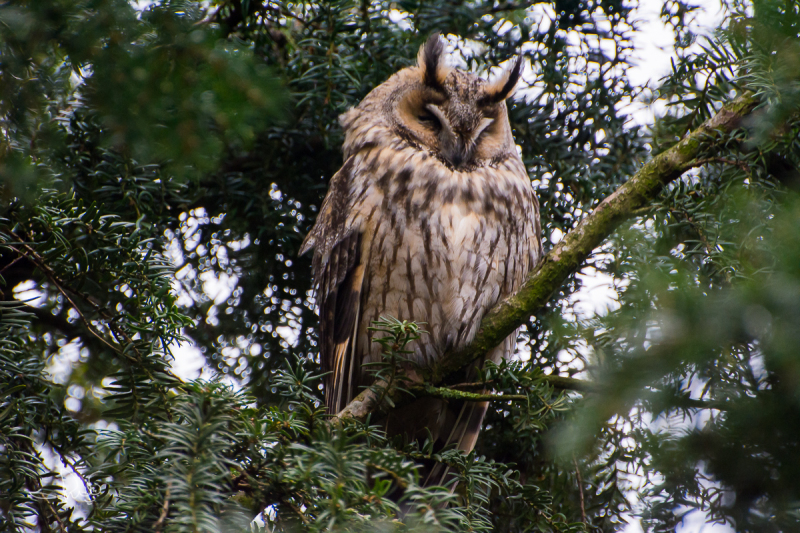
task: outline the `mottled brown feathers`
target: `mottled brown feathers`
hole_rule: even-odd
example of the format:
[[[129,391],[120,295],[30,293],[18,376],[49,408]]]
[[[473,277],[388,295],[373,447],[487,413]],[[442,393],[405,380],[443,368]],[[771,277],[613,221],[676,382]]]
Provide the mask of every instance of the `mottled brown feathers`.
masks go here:
[[[301,250],[314,249],[313,269],[320,320],[319,335],[321,365],[326,372],[325,393],[329,413],[338,412],[373,380],[368,364],[381,361],[381,346],[373,342],[370,324],[384,315],[424,323],[425,334],[416,342],[407,358],[420,368],[430,364],[447,351],[470,343],[484,315],[502,298],[515,292],[542,256],[538,204],[512,136],[504,100],[519,79],[520,61],[500,80],[490,84],[472,74],[445,66],[444,43],[435,35],[421,48],[418,66],[403,69],[368,94],[360,104],[343,115],[345,164],[332,180],[315,224]],[[452,443],[465,452],[472,450],[487,405],[426,398],[392,412],[383,423],[387,431],[413,440],[431,434],[437,450]],[[484,358],[497,362],[514,353],[514,334]],[[447,475],[446,468],[430,470],[425,484],[441,483]]]

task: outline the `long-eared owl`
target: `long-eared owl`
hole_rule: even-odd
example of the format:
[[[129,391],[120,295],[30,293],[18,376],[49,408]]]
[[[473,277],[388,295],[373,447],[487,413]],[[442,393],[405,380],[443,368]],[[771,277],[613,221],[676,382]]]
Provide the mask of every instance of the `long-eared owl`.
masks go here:
[[[472,340],[484,315],[501,299],[515,292],[542,255],[538,202],[512,136],[505,102],[520,78],[521,58],[496,81],[490,83],[473,74],[446,66],[443,41],[435,34],[420,50],[417,65],[399,71],[369,93],[360,104],[339,118],[345,132],[344,165],[334,176],[315,225],[306,238],[301,253],[314,247],[313,269],[320,320],[319,331],[321,365],[329,373],[324,386],[328,412],[337,413],[374,379],[365,364],[381,361],[381,346],[372,341],[371,323],[384,316],[424,323],[425,334],[415,342],[409,359],[421,366],[428,365],[449,350],[465,346]],[[463,451],[472,451],[487,407],[486,403],[449,401],[433,398],[421,398],[391,413],[386,421],[388,432],[422,440],[430,435],[439,447],[454,443]],[[514,353],[516,335],[512,335],[485,357],[495,362]],[[442,482],[441,475],[427,478],[426,484]]]

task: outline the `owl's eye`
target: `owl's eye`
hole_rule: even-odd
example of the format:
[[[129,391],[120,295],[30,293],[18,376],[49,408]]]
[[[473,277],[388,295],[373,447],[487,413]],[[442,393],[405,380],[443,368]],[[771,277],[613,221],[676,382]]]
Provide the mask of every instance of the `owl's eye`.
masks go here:
[[[489,127],[494,121],[494,119],[488,118],[483,118],[475,130],[473,134],[473,141],[476,142],[487,132]]]
[[[441,123],[438,117],[432,113],[424,109],[418,116],[418,120],[424,125],[430,128],[435,129],[441,129]]]

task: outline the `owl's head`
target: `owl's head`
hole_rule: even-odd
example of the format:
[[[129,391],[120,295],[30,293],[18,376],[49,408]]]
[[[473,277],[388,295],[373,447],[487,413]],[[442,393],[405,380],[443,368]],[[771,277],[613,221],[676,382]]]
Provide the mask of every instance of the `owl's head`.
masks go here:
[[[346,157],[365,144],[383,144],[387,133],[399,141],[427,150],[449,167],[456,170],[467,170],[515,151],[507,114],[505,101],[512,92],[520,77],[522,63],[520,55],[513,66],[491,83],[471,73],[446,66],[444,41],[435,33],[420,49],[417,65],[401,70],[368,94],[360,104],[343,115],[340,120],[346,132],[345,151]]]

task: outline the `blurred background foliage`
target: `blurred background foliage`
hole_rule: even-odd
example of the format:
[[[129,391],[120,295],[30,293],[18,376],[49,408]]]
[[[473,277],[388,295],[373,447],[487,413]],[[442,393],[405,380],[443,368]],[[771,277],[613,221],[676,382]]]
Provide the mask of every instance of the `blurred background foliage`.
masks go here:
[[[677,60],[659,87],[631,87],[627,77],[636,23],[630,4],[619,1],[475,2],[267,2],[256,0],[129,2],[122,0],[20,0],[0,4],[0,530],[17,531],[361,531],[617,531],[633,516],[649,531],[668,531],[696,509],[741,531],[795,531],[800,519],[800,358],[800,198],[800,116],[800,8],[791,0],[730,1],[723,25],[711,39],[695,36],[690,23],[698,8],[682,0],[664,1],[662,17],[675,31]],[[736,95],[749,90],[763,103],[734,133],[712,144],[690,171],[616,231],[589,261],[585,273],[607,279],[616,297],[605,315],[585,314],[576,304],[583,277],[572,277],[520,334],[519,361],[486,371],[497,390],[525,396],[525,401],[492,403],[476,452],[466,457],[450,451],[435,457],[459,473],[457,491],[421,488],[414,465],[431,457],[427,446],[394,446],[369,424],[327,428],[320,403],[309,258],[296,256],[332,176],[341,164],[339,116],[395,71],[413,63],[420,44],[435,30],[447,36],[454,64],[487,75],[522,50],[529,64],[510,110],[511,125],[541,204],[546,249],[652,157],[671,146]],[[171,370],[172,356],[194,346],[218,378],[184,383]],[[589,394],[554,390],[536,378],[544,372],[596,381],[601,389]],[[648,128],[631,121],[628,104],[646,99],[668,103],[667,113]]]

